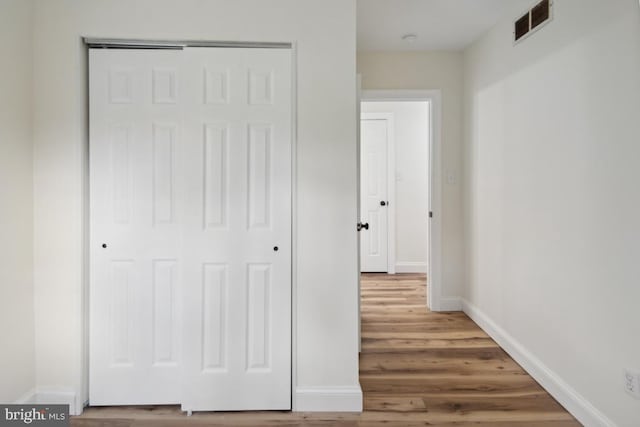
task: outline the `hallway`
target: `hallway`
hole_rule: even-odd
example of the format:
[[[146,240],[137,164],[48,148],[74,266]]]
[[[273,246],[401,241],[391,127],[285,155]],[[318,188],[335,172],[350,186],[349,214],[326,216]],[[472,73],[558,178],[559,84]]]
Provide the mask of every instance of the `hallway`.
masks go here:
[[[360,357],[360,380],[364,395],[364,420],[388,420],[404,425],[467,423],[484,426],[580,426],[578,422],[565,410],[486,334],[463,313],[433,313],[425,309],[426,293],[426,277],[421,274],[363,274],[361,283],[362,291],[362,349]]]

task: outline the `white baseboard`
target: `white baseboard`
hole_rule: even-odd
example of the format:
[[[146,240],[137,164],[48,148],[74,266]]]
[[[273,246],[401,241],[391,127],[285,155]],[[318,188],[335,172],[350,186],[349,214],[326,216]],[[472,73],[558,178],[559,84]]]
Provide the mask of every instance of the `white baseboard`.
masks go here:
[[[12,403],[16,404],[25,404],[34,403],[36,392],[35,388],[30,390],[17,399]]]
[[[431,311],[445,312],[450,311],[462,311],[462,302],[460,298],[456,297],[441,297],[438,306]]]
[[[65,404],[69,405],[70,415],[80,415],[83,410],[83,404],[77,401],[77,395],[74,391],[65,388],[51,387],[37,387],[22,396],[13,403],[18,404]]]
[[[397,262],[395,265],[395,273],[427,273],[427,264],[423,262]]]
[[[297,387],[294,402],[294,411],[299,412],[362,412],[363,406],[363,395],[360,386],[337,386],[333,387]]]
[[[586,427],[615,427],[615,423],[594,406],[521,344],[478,308],[466,300],[462,300],[462,310],[489,335],[519,364],[563,406]]]

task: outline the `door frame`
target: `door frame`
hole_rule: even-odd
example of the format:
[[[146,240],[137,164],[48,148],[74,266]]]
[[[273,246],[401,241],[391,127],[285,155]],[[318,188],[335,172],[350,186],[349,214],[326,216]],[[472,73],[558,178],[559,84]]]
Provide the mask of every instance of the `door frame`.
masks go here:
[[[442,311],[442,183],[442,148],[441,139],[442,117],[442,97],[441,90],[362,90],[360,102],[374,101],[383,102],[424,101],[429,103],[430,138],[429,145],[429,159],[424,159],[429,165],[429,181],[428,186],[429,212],[424,212],[429,220],[429,235],[424,237],[428,240],[428,253],[427,272],[428,278],[427,307],[433,311]]]
[[[395,123],[394,125],[395,117],[393,113],[375,112],[360,112],[360,124],[362,120],[387,120],[387,181],[386,179],[387,192],[387,274],[396,274],[396,262],[395,225],[396,221],[395,208]],[[359,171],[359,179],[362,179],[360,175],[361,171]],[[362,100],[361,103],[367,101]],[[360,199],[357,203],[361,203]]]
[[[82,37],[83,64],[85,80],[79,83],[83,85],[85,102],[83,111],[85,126],[83,133],[82,174],[82,269],[81,274],[83,283],[81,299],[82,311],[82,325],[79,326],[81,346],[80,363],[77,374],[80,379],[81,387],[74,403],[70,408],[72,415],[81,415],[85,407],[89,405],[89,389],[90,327],[89,295],[90,281],[90,178],[89,159],[90,137],[89,133],[90,125],[89,107],[90,99],[89,76],[90,70],[89,51],[92,48],[148,49],[180,49],[193,46],[205,47],[288,49],[291,55],[291,224],[291,350],[291,412],[297,412],[296,390],[298,382],[297,369],[298,365],[297,350],[297,308],[298,293],[297,266],[296,262],[298,229],[298,192],[297,188],[298,116],[298,74],[297,66],[298,46],[296,41],[276,43],[266,42],[262,43],[238,41],[209,41],[134,39],[102,39],[87,37]]]

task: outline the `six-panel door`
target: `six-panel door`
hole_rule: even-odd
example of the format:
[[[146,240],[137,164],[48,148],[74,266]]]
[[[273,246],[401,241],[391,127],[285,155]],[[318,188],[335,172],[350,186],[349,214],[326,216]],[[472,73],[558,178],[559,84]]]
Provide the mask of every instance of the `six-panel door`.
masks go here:
[[[361,272],[388,272],[388,216],[387,199],[388,191],[387,187],[388,137],[388,122],[384,119],[361,119],[361,165],[360,210],[361,222],[368,226],[359,233],[360,241]]]
[[[91,257],[90,403],[96,405],[181,403],[187,410],[290,409],[291,323],[291,66],[289,50],[192,48],[183,50],[90,50],[90,95]]]

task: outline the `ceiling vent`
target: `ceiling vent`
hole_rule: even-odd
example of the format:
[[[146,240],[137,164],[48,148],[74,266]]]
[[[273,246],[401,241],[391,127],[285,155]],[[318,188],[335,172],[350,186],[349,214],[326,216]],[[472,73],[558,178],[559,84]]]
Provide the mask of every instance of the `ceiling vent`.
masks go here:
[[[520,41],[541,28],[552,19],[552,10],[553,4],[552,0],[542,0],[525,14],[515,21],[514,28],[514,41],[519,42]]]

